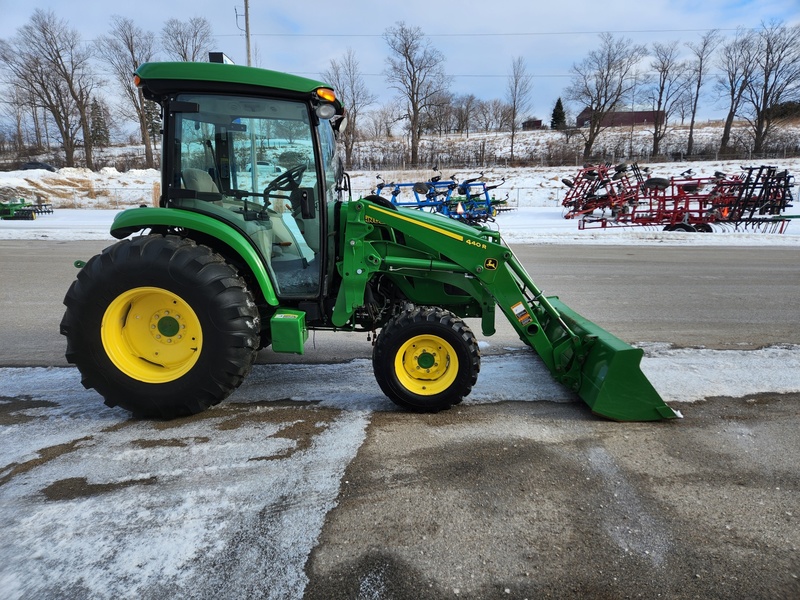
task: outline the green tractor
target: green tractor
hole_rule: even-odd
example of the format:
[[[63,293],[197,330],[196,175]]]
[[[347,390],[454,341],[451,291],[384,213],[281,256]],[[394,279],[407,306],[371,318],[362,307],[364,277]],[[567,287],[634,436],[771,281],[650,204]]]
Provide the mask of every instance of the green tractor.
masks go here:
[[[135,81],[147,98],[161,105],[164,122],[160,205],[123,211],[115,220],[110,231],[119,241],[83,264],[66,296],[61,331],[67,338],[67,359],[81,371],[83,385],[100,393],[108,406],[119,406],[141,417],[169,418],[197,413],[219,403],[239,386],[252,367],[259,349],[271,346],[274,351],[301,354],[310,330],[379,332],[373,348],[374,374],[381,389],[394,403],[413,411],[428,412],[446,409],[462,401],[477,381],[481,351],[466,318],[479,318],[484,336],[494,334],[497,309],[510,321],[522,340],[536,351],[556,379],[575,391],[598,414],[614,420],[654,420],[676,417],[639,369],[642,350],[633,348],[539,291],[498,232],[428,213],[396,207],[382,197],[342,198],[349,185],[337,154],[336,133],[345,123],[344,111],[331,88],[324,83],[277,72],[222,63],[146,63],[135,72]]]

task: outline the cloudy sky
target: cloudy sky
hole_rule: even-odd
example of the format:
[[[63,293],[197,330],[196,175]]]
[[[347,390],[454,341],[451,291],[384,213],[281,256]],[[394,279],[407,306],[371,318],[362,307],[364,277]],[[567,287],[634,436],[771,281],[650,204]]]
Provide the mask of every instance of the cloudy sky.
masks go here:
[[[434,46],[445,55],[445,70],[454,76],[452,90],[457,93],[473,93],[481,99],[503,98],[512,61],[519,56],[524,57],[533,80],[530,114],[547,120],[557,99],[568,84],[570,67],[598,46],[598,34],[606,31],[642,44],[673,41],[696,42],[705,31],[715,28],[730,36],[739,27],[755,28],[763,21],[777,19],[791,25],[800,23],[800,0],[649,0],[645,2],[613,0],[597,3],[586,0],[561,0],[556,2],[502,1],[405,0],[401,3],[358,0],[340,2],[309,0],[299,3],[251,0],[249,10],[254,65],[317,78],[333,59],[340,59],[348,48],[354,49],[366,81],[385,103],[392,95],[383,78],[387,48],[382,33],[399,21],[422,28]],[[106,33],[112,14],[127,17],[143,28],[158,33],[166,19],[203,16],[213,25],[217,49],[229,55],[235,62],[245,65],[244,0],[202,2],[182,0],[112,3],[105,0],[79,0],[73,3],[0,0],[3,17],[0,23],[0,38],[9,39],[37,8],[52,9],[88,41]]]

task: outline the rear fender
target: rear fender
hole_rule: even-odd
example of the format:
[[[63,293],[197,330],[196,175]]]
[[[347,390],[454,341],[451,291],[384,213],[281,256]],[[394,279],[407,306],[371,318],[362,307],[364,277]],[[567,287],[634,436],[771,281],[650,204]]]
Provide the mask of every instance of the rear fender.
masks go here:
[[[184,210],[165,208],[142,207],[123,211],[117,215],[111,226],[111,235],[118,239],[122,239],[142,230],[157,227],[176,227],[197,231],[221,241],[229,246],[249,268],[258,284],[265,301],[272,306],[278,306],[279,302],[265,265],[259,254],[245,235],[226,223],[212,217]]]

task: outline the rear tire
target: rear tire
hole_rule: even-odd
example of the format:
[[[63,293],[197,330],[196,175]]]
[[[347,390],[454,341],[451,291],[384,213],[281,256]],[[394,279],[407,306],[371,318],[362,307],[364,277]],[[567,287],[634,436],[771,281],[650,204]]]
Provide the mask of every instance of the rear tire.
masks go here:
[[[480,351],[472,330],[459,318],[448,311],[433,307],[410,307],[390,320],[382,329],[376,341],[373,356],[373,366],[376,379],[383,392],[397,405],[416,412],[438,412],[461,402],[470,392],[476,382],[480,367]]]
[[[79,273],[63,300],[67,308],[61,323],[61,333],[67,337],[66,359],[80,370],[83,385],[100,393],[108,406],[119,406],[139,417],[171,418],[198,413],[220,402],[238,387],[252,367],[259,342],[259,316],[252,295],[234,268],[209,248],[175,236],[150,235],[121,241],[89,260]]]

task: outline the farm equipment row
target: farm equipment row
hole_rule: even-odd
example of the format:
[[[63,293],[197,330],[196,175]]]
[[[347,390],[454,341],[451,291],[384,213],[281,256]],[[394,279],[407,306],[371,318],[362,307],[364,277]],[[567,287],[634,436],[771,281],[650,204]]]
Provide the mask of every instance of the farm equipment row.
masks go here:
[[[425,182],[402,183],[386,182],[378,175],[379,182],[373,194],[380,196],[385,189],[389,191],[391,201],[394,206],[415,208],[429,212],[438,213],[471,224],[492,222],[499,212],[507,209],[507,197],[499,200],[489,192],[504,184],[505,178],[495,185],[487,185],[483,179],[484,173],[480,172],[479,176],[459,182],[453,174],[449,180],[443,180],[438,167],[434,167],[435,175]]]
[[[34,220],[39,215],[53,213],[52,205],[43,203],[31,204],[22,199],[18,201],[0,202],[0,219],[5,220]]]
[[[791,218],[782,213],[791,206],[794,177],[786,171],[773,166],[741,167],[742,172],[733,176],[717,171],[710,177],[695,177],[690,169],[684,172],[677,178],[648,177],[647,169],[625,164],[614,165],[584,165],[574,180],[566,179],[561,180],[569,189],[562,203],[565,210],[564,217],[578,219],[579,229],[636,226],[658,226],[667,231],[689,231],[712,232],[715,228],[768,233],[784,233]]]

